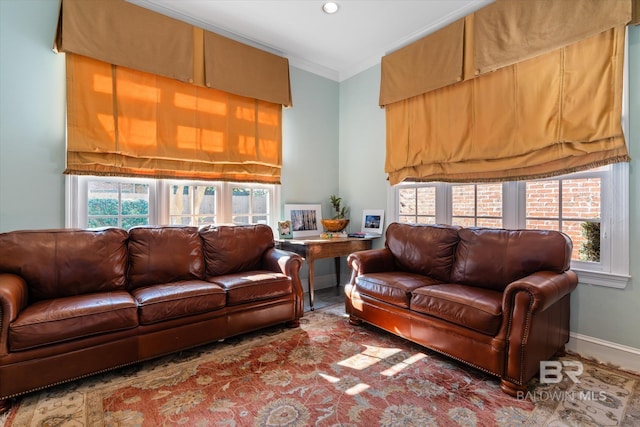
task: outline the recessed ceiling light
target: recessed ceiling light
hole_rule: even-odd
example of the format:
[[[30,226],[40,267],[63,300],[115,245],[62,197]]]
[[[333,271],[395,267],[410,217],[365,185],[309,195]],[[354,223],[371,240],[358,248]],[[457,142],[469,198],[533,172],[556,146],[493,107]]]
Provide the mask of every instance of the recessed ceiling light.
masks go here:
[[[335,2],[327,2],[323,4],[322,9],[325,13],[330,14],[336,13],[337,12],[339,7],[337,3]]]

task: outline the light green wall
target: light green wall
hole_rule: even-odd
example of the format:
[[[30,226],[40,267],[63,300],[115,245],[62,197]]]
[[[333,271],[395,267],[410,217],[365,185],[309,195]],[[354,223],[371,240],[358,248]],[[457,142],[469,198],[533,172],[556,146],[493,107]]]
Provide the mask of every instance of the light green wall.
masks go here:
[[[283,110],[283,159],[282,182],[282,203],[296,204],[301,203],[321,203],[323,214],[328,215],[332,212],[328,197],[339,192],[338,162],[339,158],[339,139],[338,130],[339,114],[338,105],[339,83],[296,68],[292,67],[290,73],[293,107]]]
[[[64,122],[65,82],[64,56],[54,54],[51,48],[55,30],[58,2],[49,0],[0,0],[0,231],[18,229],[60,227],[64,225],[64,179],[62,174],[65,160]]]
[[[343,198],[348,201],[351,209],[352,230],[359,231],[362,224],[362,210],[367,209],[375,209],[386,210],[387,179],[384,172],[385,152],[385,111],[378,106],[378,100],[380,77],[380,64],[340,83],[340,191]],[[384,243],[379,239],[373,244],[379,247]]]
[[[53,0],[0,0],[0,232],[17,229],[59,227],[64,226],[64,56],[52,53],[51,47],[56,21],[58,2]],[[328,195],[339,194],[351,208],[352,230],[359,230],[362,209],[386,209],[387,184],[384,172],[385,140],[384,111],[377,106],[380,70],[379,64],[339,84],[308,72],[291,68],[291,80],[294,106],[283,113],[283,140],[282,203],[322,203],[324,212],[329,213]],[[632,279],[624,291],[581,284],[572,299],[572,331],[640,349],[640,334],[636,333],[640,320],[640,257],[640,159],[640,41],[640,27],[630,27],[630,114],[631,184],[630,213],[631,269]],[[330,273],[329,267],[320,266],[318,274]]]

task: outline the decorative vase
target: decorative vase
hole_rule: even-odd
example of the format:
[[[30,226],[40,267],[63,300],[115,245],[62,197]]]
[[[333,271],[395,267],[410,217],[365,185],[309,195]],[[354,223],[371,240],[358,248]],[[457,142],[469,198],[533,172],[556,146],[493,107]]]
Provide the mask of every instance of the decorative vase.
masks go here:
[[[349,223],[350,219],[321,219],[321,223],[327,232],[340,232],[346,228]]]

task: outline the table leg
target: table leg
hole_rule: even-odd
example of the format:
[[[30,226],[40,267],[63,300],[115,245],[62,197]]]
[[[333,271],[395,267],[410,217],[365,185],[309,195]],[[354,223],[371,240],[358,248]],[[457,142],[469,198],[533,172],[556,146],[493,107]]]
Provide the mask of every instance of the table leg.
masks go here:
[[[340,257],[336,257],[334,258],[336,277],[336,286],[339,287],[340,283]]]
[[[309,294],[310,310],[314,312],[314,261],[308,258],[307,257],[308,269],[308,278]]]

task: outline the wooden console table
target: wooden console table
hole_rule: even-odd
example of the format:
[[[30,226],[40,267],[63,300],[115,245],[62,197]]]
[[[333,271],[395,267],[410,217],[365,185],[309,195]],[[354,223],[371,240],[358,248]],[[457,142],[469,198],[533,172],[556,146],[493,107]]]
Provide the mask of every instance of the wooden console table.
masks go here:
[[[302,239],[276,239],[276,246],[277,248],[293,252],[298,254],[305,258],[308,265],[308,280],[310,309],[314,311],[314,260],[322,258],[334,258],[336,275],[337,287],[340,283],[340,257],[347,256],[351,253],[357,251],[371,249],[372,245],[372,240],[379,237],[351,238],[347,237],[331,238],[322,238],[319,236],[312,236]]]

